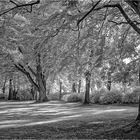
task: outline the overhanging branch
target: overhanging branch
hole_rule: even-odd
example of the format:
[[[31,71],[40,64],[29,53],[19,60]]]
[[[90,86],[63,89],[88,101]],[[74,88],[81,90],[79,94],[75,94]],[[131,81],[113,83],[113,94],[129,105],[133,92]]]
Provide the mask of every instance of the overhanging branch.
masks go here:
[[[78,27],[81,21],[82,22],[93,10],[94,12],[95,7],[102,1],[100,0],[94,5],[93,6],[82,18],[78,20],[77,25]]]
[[[95,10],[99,10],[105,8],[111,8],[115,7],[113,8],[118,8],[121,13],[130,26],[139,34],[140,34],[140,28],[136,25],[138,24],[134,24],[136,23],[131,20],[123,9],[121,5],[119,4],[113,4],[111,5],[105,5],[101,7],[95,9]]]
[[[113,20],[108,20],[108,22],[114,23],[116,25],[129,24],[129,23],[124,21],[120,22],[112,21]],[[140,25],[140,22],[135,21],[131,21],[133,22],[137,25]]]
[[[28,68],[35,77],[37,76],[37,75],[33,69],[29,66],[28,67]]]
[[[14,65],[17,69],[18,70],[27,76],[27,77],[31,84],[33,84],[37,91],[38,89],[39,91],[39,88],[37,84],[35,83],[31,76],[29,72],[27,72],[25,68],[20,64],[14,64]]]
[[[9,1],[12,3],[16,5],[17,6],[12,7],[14,8],[7,9],[3,11],[0,12],[0,16],[1,16],[13,10],[18,8],[30,6],[32,10],[32,6],[40,3],[40,0],[38,0],[34,2],[30,2],[25,4],[18,4],[13,1]]]
[[[78,24],[88,16],[92,11],[96,11],[106,8],[118,8],[121,13],[129,25],[139,34],[140,34],[140,29],[137,25],[137,23],[132,21],[123,9],[121,5],[119,4],[111,4],[113,5],[109,4],[105,5],[97,8],[96,7],[99,3],[101,1],[98,1],[84,16],[79,20],[77,24]]]

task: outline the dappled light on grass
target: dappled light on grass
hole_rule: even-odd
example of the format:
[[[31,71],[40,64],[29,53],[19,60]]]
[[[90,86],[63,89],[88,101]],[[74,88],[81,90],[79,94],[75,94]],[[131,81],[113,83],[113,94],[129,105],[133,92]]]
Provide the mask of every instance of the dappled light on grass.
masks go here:
[[[6,128],[13,127],[17,127],[21,126],[29,121],[25,120],[7,120],[5,121],[0,121],[0,128]]]
[[[111,109],[109,110],[103,110],[94,112],[93,114],[97,114],[106,113],[119,112],[126,111],[128,109]]]
[[[101,121],[96,121],[98,122],[90,122],[87,124],[103,124],[105,122]]]
[[[29,123],[24,125],[25,126],[39,125],[44,124],[53,123],[63,121],[70,120],[70,119],[79,117],[82,115],[74,115],[70,116],[67,116],[54,119],[47,121],[42,121]]]
[[[63,121],[70,120],[70,119],[79,117],[82,115],[73,115],[69,116],[59,117],[58,118],[50,120],[46,121],[48,120],[44,121],[36,120],[37,121],[33,120],[11,120],[7,121],[9,120],[5,121],[1,121],[0,124],[0,128],[4,128],[13,127],[13,128],[17,127],[28,126],[40,125],[44,124],[42,125],[46,124],[58,122]]]
[[[97,120],[99,116],[104,116],[109,117],[113,114],[117,116],[117,114],[121,114],[120,113],[125,115],[129,108],[129,112],[135,112],[134,108],[129,107],[131,108],[124,107],[126,108],[121,107],[111,106],[101,106],[97,105],[85,106],[79,106],[79,103],[67,103],[57,102],[53,101],[55,102],[49,102],[37,104],[33,104],[32,102],[22,102],[20,105],[20,102],[10,102],[5,102],[1,103],[0,120],[0,129],[5,128],[12,128],[30,126],[44,125],[51,124],[55,123],[64,124],[68,121],[77,121],[81,120],[81,122],[87,122],[94,125],[95,124],[100,124],[104,123],[100,121],[95,121],[95,119]],[[78,124],[80,125],[80,121]]]
[[[19,123],[28,122],[25,120],[8,120],[4,121],[0,121],[0,125],[3,124],[14,124]]]
[[[17,113],[15,112],[19,113],[20,112],[25,112],[30,111],[34,108],[13,108],[15,109],[11,108],[13,109],[9,109],[1,111],[0,110],[0,114],[5,113]]]

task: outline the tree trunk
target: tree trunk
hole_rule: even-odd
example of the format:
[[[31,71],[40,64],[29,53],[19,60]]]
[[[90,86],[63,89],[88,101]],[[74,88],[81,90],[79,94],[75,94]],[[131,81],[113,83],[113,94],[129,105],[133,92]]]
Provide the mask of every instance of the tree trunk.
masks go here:
[[[30,66],[28,66],[28,68],[30,71],[29,73],[22,65],[18,63],[19,64],[15,64],[15,67],[20,71],[26,75],[29,80],[29,81],[33,86],[35,90],[39,93],[39,98],[37,100],[40,102],[48,101],[48,99],[46,95],[46,82],[44,74],[42,72],[41,62],[40,53],[37,54],[36,63],[36,73],[32,70]],[[30,72],[35,76],[35,82],[31,75]]]
[[[5,77],[2,89],[3,95],[4,96],[5,95],[6,83],[7,78]]]
[[[59,100],[61,100],[62,92],[62,82],[60,82],[60,91],[59,96]]]
[[[136,119],[137,120],[139,120],[140,122],[140,92],[139,95],[139,102],[138,111],[138,115]],[[139,87],[140,85],[140,63],[139,65]]]
[[[72,92],[75,93],[76,91],[76,84],[74,82],[72,85]]]
[[[33,99],[37,101],[38,99],[38,92],[33,84],[32,85],[34,94],[34,98]],[[37,84],[37,82],[36,75],[35,76],[35,80]]]
[[[39,77],[38,85],[39,87],[39,101],[42,101],[40,102],[44,101],[48,101],[46,94],[46,88],[45,88],[41,77]]]
[[[33,85],[31,83],[31,88],[30,92],[32,96],[33,101],[35,98],[35,93]]]
[[[84,104],[89,104],[90,102],[89,96],[90,92],[90,81],[91,73],[88,71],[87,70],[85,74],[86,78],[86,84],[85,97]]]
[[[18,88],[16,88],[16,76],[15,76],[12,81],[13,85],[13,87],[12,91],[13,89],[12,93],[13,97],[11,98],[14,100],[16,100],[17,92],[18,92]]]
[[[16,100],[16,88],[15,85],[13,86],[13,100]],[[13,83],[14,84],[14,83]]]
[[[12,90],[13,92],[12,85],[12,79],[10,79],[9,82],[9,93],[8,100],[12,100]]]
[[[81,89],[81,80],[79,80],[78,89],[78,93],[80,93]]]
[[[38,88],[39,96],[39,100],[40,102],[47,101],[48,101],[48,99],[46,95],[46,84],[45,77],[42,72],[41,62],[40,53],[38,53],[36,62],[37,66],[36,69],[37,67],[37,73],[36,78],[37,76],[36,80],[37,79]]]
[[[109,71],[108,73],[107,76],[108,74],[108,79],[107,88],[110,92],[111,89],[111,82],[112,84],[111,79],[111,73]]]
[[[140,122],[140,95],[139,97],[139,103],[138,110],[138,114],[136,120],[139,120]]]

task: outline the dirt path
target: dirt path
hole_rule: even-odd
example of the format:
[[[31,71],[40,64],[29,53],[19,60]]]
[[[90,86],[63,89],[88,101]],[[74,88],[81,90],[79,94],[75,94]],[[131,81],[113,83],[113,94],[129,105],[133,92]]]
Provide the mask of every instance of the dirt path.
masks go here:
[[[92,138],[100,132],[100,133],[118,126],[123,125],[134,119],[137,113],[137,108],[135,107],[108,105],[102,106],[104,105],[95,105],[83,106],[79,103],[65,103],[54,101],[46,103],[34,104],[31,102],[0,102],[0,138],[33,138],[37,139],[44,138]]]

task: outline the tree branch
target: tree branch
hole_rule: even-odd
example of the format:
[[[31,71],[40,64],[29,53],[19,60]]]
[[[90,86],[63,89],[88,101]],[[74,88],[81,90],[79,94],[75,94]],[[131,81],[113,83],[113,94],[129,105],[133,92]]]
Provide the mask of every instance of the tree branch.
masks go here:
[[[79,23],[85,19],[91,12],[97,10],[95,11],[100,10],[106,8],[118,8],[121,13],[129,25],[139,34],[140,34],[140,28],[136,25],[138,24],[134,24],[136,23],[132,21],[123,9],[121,5],[119,4],[114,4],[110,5],[108,4],[101,7],[99,7],[95,9],[95,8],[100,2],[100,0],[85,14],[81,19],[78,20],[77,25],[79,25]]]
[[[31,84],[33,84],[37,91],[38,89],[39,91],[39,87],[38,86],[34,81],[31,76],[29,72],[26,71],[24,67],[20,64],[14,64],[14,65],[17,69],[18,70],[22,72],[22,73],[26,75]]]
[[[130,26],[139,34],[140,34],[140,28],[136,25],[138,24],[134,24],[136,23],[132,21],[128,16],[123,9],[120,4],[115,4],[111,5],[105,5],[101,7],[94,9],[96,10],[100,10],[104,8],[108,8],[106,7],[110,8],[114,8],[112,7],[116,8],[114,7],[118,8],[121,13]]]
[[[10,2],[16,5],[15,7],[8,9],[5,10],[0,12],[0,16],[1,16],[13,10],[21,7],[25,7],[30,6],[32,10],[32,6],[40,3],[40,0],[35,1],[37,2],[32,2],[24,4],[20,4],[20,5],[17,4],[11,0],[10,1]]]
[[[93,6],[83,17],[78,20],[77,25],[78,27],[80,23],[80,22],[84,20],[95,8],[95,7],[102,1],[100,0],[94,5]]]
[[[18,6],[18,4],[12,0],[10,0],[11,3],[17,6]]]
[[[128,22],[118,22],[110,20],[107,21],[113,23],[116,25],[129,24]],[[140,22],[135,21],[131,21],[134,22],[137,26],[138,24],[139,26]]]
[[[28,68],[35,77],[37,76],[37,75],[29,65]]]
[[[140,18],[140,1],[139,0],[133,1],[135,0],[124,0],[127,4],[131,6],[132,8],[138,15]]]

